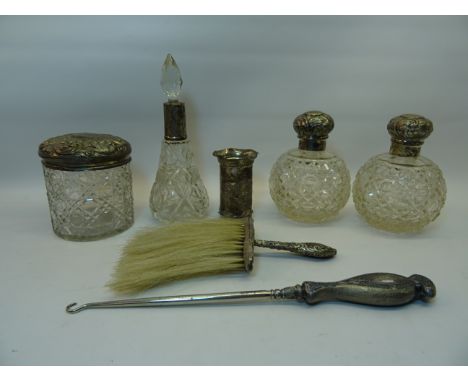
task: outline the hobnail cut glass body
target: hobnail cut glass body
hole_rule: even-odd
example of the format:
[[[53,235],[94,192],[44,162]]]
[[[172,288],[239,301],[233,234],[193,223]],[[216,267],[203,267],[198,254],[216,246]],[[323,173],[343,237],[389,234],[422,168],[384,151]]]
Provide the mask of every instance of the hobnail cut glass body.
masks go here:
[[[350,192],[350,177],[349,172],[343,160],[330,152],[324,151],[311,151],[296,149],[292,149],[280,156],[272,168],[269,181],[270,193],[272,198],[280,212],[289,218],[296,221],[313,223],[320,222],[333,218],[345,205],[349,198]]]
[[[161,149],[160,162],[155,181],[152,188],[150,198],[150,207],[155,218],[163,222],[171,222],[205,217],[207,213],[209,202],[207,191],[201,179],[198,169],[193,161],[193,154],[189,140],[183,141],[163,141]]]
[[[353,186],[353,198],[355,206],[360,215],[371,225],[379,229],[394,232],[415,232],[420,230],[438,216],[445,202],[446,196],[446,184],[441,171],[437,165],[430,160],[421,156],[413,157],[402,157],[385,153],[373,157],[361,167],[356,176]]]
[[[45,180],[53,230],[58,236],[68,240],[83,241],[95,240],[114,235],[129,228],[134,223],[132,184],[130,165],[126,164],[121,166],[108,169],[81,171],[65,171],[53,169],[43,166]]]

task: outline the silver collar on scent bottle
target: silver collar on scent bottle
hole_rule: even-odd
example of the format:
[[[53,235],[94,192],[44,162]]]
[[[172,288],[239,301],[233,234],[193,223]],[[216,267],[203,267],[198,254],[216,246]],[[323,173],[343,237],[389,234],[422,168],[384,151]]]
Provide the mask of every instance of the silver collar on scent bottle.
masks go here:
[[[164,103],[164,139],[168,141],[181,141],[187,139],[186,124],[185,107],[184,103],[176,100],[172,100]]]

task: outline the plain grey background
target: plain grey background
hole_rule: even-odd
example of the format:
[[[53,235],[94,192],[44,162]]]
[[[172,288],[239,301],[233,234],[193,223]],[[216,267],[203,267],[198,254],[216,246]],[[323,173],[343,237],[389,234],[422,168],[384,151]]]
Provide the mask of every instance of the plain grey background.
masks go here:
[[[75,131],[106,131],[128,138],[135,148],[135,164],[149,177],[153,176],[161,130],[163,96],[159,86],[160,67],[167,53],[172,53],[181,69],[184,82],[182,97],[187,104],[191,132],[204,168],[216,168],[209,154],[212,148],[250,143],[262,154],[257,162],[268,167],[281,151],[296,144],[291,125],[295,115],[311,109],[323,110],[335,117],[336,129],[330,139],[330,144],[344,154],[351,167],[359,167],[370,155],[385,150],[387,145],[386,124],[391,117],[406,112],[421,113],[434,121],[435,133],[427,143],[429,149],[452,142],[459,142],[468,113],[467,18],[463,17],[98,17],[0,17],[0,116],[3,135],[0,166],[3,174],[16,179],[42,176],[34,165],[36,147],[40,141],[53,135]],[[449,158],[454,163],[463,162],[462,152],[453,150]],[[432,150],[432,157],[437,162],[442,152]]]
[[[0,364],[467,364],[468,357],[467,309],[463,292],[467,285],[466,228],[468,85],[468,17],[162,17],[0,17],[0,220],[1,235],[0,302],[3,306],[0,327]],[[333,261],[321,263],[266,256],[258,259],[253,275],[215,277],[184,281],[145,293],[149,295],[281,287],[308,279],[333,280],[373,271],[389,271],[403,274],[422,273],[433,278],[440,290],[435,303],[388,310],[328,304],[309,309],[292,306],[266,306],[218,308],[193,308],[158,311],[93,311],[70,317],[62,311],[67,302],[116,298],[104,287],[123,244],[138,228],[154,224],[146,204],[157,166],[162,132],[162,104],[165,100],[159,87],[160,67],[167,53],[173,54],[185,79],[181,97],[186,102],[189,134],[211,199],[210,215],[215,216],[218,204],[218,165],[210,152],[227,146],[255,148],[260,154],[255,164],[254,203],[258,235],[289,240],[315,240],[334,245],[340,253]],[[420,235],[394,236],[371,229],[358,218],[351,200],[337,220],[317,226],[296,224],[279,215],[269,197],[267,180],[270,168],[280,154],[297,144],[291,121],[306,110],[322,110],[332,115],[336,124],[328,146],[347,161],[353,178],[358,168],[371,156],[388,150],[387,121],[401,113],[419,113],[434,121],[435,130],[423,148],[423,154],[439,164],[447,179],[448,201],[439,219]],[[134,228],[116,237],[92,243],[69,243],[55,237],[51,230],[37,146],[43,139],[64,133],[85,131],[110,133],[124,137],[132,143],[136,220]]]

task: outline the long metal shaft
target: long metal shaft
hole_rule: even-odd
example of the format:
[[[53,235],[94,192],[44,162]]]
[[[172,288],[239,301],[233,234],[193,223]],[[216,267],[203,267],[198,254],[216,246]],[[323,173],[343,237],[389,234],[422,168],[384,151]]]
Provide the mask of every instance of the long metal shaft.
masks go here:
[[[416,274],[408,277],[390,273],[373,273],[362,275],[336,282],[320,282],[306,281],[301,284],[280,289],[247,291],[219,293],[171,296],[96,302],[79,305],[72,303],[65,308],[67,313],[76,313],[85,309],[98,308],[158,307],[178,305],[193,305],[242,302],[282,300],[295,300],[312,305],[324,301],[341,301],[378,306],[395,306],[407,304],[416,300],[428,301],[436,295],[436,288],[432,281],[424,276]]]
[[[184,295],[176,296],[167,296],[146,298],[134,299],[128,299],[109,301],[96,302],[83,304],[78,306],[75,302],[66,307],[67,313],[76,313],[85,309],[106,308],[150,307],[158,307],[178,305],[195,305],[244,302],[253,302],[268,301],[279,298],[274,296],[274,290],[257,290],[255,291],[248,291],[205,294]]]

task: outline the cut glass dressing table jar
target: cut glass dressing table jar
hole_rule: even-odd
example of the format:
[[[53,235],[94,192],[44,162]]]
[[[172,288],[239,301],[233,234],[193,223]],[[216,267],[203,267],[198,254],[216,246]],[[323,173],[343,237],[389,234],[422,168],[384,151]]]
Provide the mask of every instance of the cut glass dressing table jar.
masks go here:
[[[42,159],[43,168],[53,230],[60,237],[67,240],[82,241],[95,240],[114,235],[127,229],[132,225],[134,220],[131,169],[130,171],[131,149],[130,143],[121,138],[106,134],[79,133],[77,134],[68,134],[51,138],[41,143],[39,147],[39,155]]]

